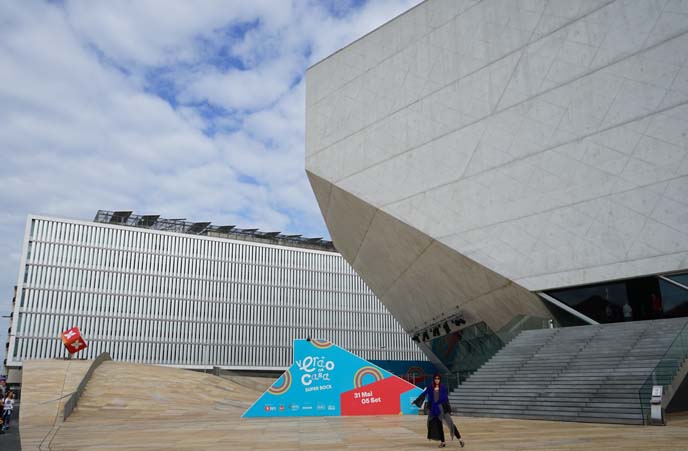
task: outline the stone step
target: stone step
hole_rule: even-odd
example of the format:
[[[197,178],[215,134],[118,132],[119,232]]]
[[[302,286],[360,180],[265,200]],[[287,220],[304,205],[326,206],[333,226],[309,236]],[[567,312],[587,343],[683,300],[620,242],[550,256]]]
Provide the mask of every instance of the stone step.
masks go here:
[[[635,409],[639,408],[637,401],[634,403],[624,398],[612,399],[605,399],[588,396],[573,398],[560,397],[552,398],[535,398],[528,400],[524,400],[520,398],[500,400],[485,400],[477,398],[471,399],[462,399],[450,398],[451,405],[464,406],[476,405],[480,406],[485,405],[498,406],[506,404],[550,405],[561,406],[577,406],[581,408],[588,406],[593,407],[599,407],[604,406]]]
[[[473,374],[451,394],[450,401],[458,406],[458,411],[477,416],[532,417],[542,419],[557,419],[564,418],[568,421],[606,422],[639,424],[643,422],[639,391],[649,376],[670,380],[686,357],[683,353],[667,353],[677,334],[688,320],[682,319],[576,327],[522,332]]]
[[[560,415],[549,412],[539,414],[531,412],[509,412],[505,413],[497,412],[459,412],[458,415],[477,417],[508,418],[535,420],[562,421],[593,423],[631,424],[644,424],[641,415],[635,416],[618,418],[609,416],[604,417],[594,416],[569,415],[563,414]]]

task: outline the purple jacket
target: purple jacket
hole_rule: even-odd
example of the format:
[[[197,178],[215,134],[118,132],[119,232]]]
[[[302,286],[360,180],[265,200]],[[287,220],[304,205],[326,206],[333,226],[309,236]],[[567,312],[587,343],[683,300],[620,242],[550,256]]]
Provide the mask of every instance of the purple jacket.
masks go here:
[[[423,400],[427,400],[429,408],[429,416],[434,417],[439,416],[442,412],[440,406],[444,405],[444,413],[450,413],[450,408],[449,404],[448,391],[447,387],[441,383],[439,387],[439,397],[436,403],[434,399],[434,385],[428,386],[418,398],[413,403],[419,406],[422,405]]]

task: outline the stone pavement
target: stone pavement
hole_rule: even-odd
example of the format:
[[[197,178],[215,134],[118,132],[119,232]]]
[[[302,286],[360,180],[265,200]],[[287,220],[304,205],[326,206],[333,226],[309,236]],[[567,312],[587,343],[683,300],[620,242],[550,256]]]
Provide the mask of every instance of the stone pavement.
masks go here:
[[[437,448],[437,443],[425,440],[425,416],[340,417],[257,419],[241,419],[240,415],[262,392],[244,381],[169,368],[107,362],[96,370],[74,414],[65,422],[53,420],[55,428],[41,428],[47,435],[43,441],[31,440],[31,447],[22,444],[25,451],[36,449],[67,450],[279,450],[389,450],[400,451]],[[459,417],[455,419],[466,441],[466,450],[496,451],[507,450],[587,451],[591,450],[668,451],[688,450],[688,415],[673,415],[667,427],[629,426]],[[26,422],[38,427],[38,421],[30,422],[31,409],[22,412],[22,436]],[[28,367],[23,371],[45,371],[45,367]],[[449,441],[447,447],[459,449],[457,442]],[[23,394],[33,388],[24,384]],[[42,380],[35,377],[29,376],[29,380]]]
[[[22,396],[21,400],[22,408],[19,418],[19,425],[23,450],[40,449],[47,449],[54,434],[62,423],[62,414],[64,405],[71,393],[76,389],[91,363],[90,361],[66,360],[41,360],[24,362],[22,376]]]

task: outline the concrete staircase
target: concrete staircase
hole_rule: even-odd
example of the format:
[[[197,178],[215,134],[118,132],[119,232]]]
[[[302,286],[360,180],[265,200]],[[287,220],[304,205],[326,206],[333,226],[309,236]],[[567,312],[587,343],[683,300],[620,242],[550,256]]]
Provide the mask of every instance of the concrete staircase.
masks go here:
[[[644,424],[644,417],[640,402],[639,391],[648,377],[665,355],[688,319],[687,318],[525,331],[521,333],[455,390],[449,396],[454,409],[459,415],[586,422]]]

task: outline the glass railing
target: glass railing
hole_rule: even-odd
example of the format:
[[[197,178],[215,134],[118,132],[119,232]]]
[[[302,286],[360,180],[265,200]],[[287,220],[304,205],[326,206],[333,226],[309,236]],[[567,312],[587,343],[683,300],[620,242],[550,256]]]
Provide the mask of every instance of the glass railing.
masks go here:
[[[475,372],[475,370],[471,370],[469,371],[462,371],[451,373],[446,375],[446,383],[449,391],[451,392],[464,382],[469,376]]]
[[[450,373],[445,375],[445,381],[450,391],[454,390],[520,333],[526,330],[550,328],[550,321],[545,318],[522,315],[517,315],[497,332],[493,332],[485,323],[479,323],[464,329],[462,338],[455,346],[454,354],[446,362],[450,368]],[[433,349],[437,356],[439,349]]]
[[[674,378],[688,356],[688,321],[681,329],[662,358],[640,388],[638,394],[643,419],[646,424],[649,422],[651,405],[652,386],[659,385],[664,386],[664,393],[667,394],[667,387],[671,385]]]
[[[517,315],[508,323],[500,329],[497,334],[505,346],[513,339],[522,332],[528,330],[542,329],[549,328],[551,322],[548,318],[537,317],[526,315]]]

